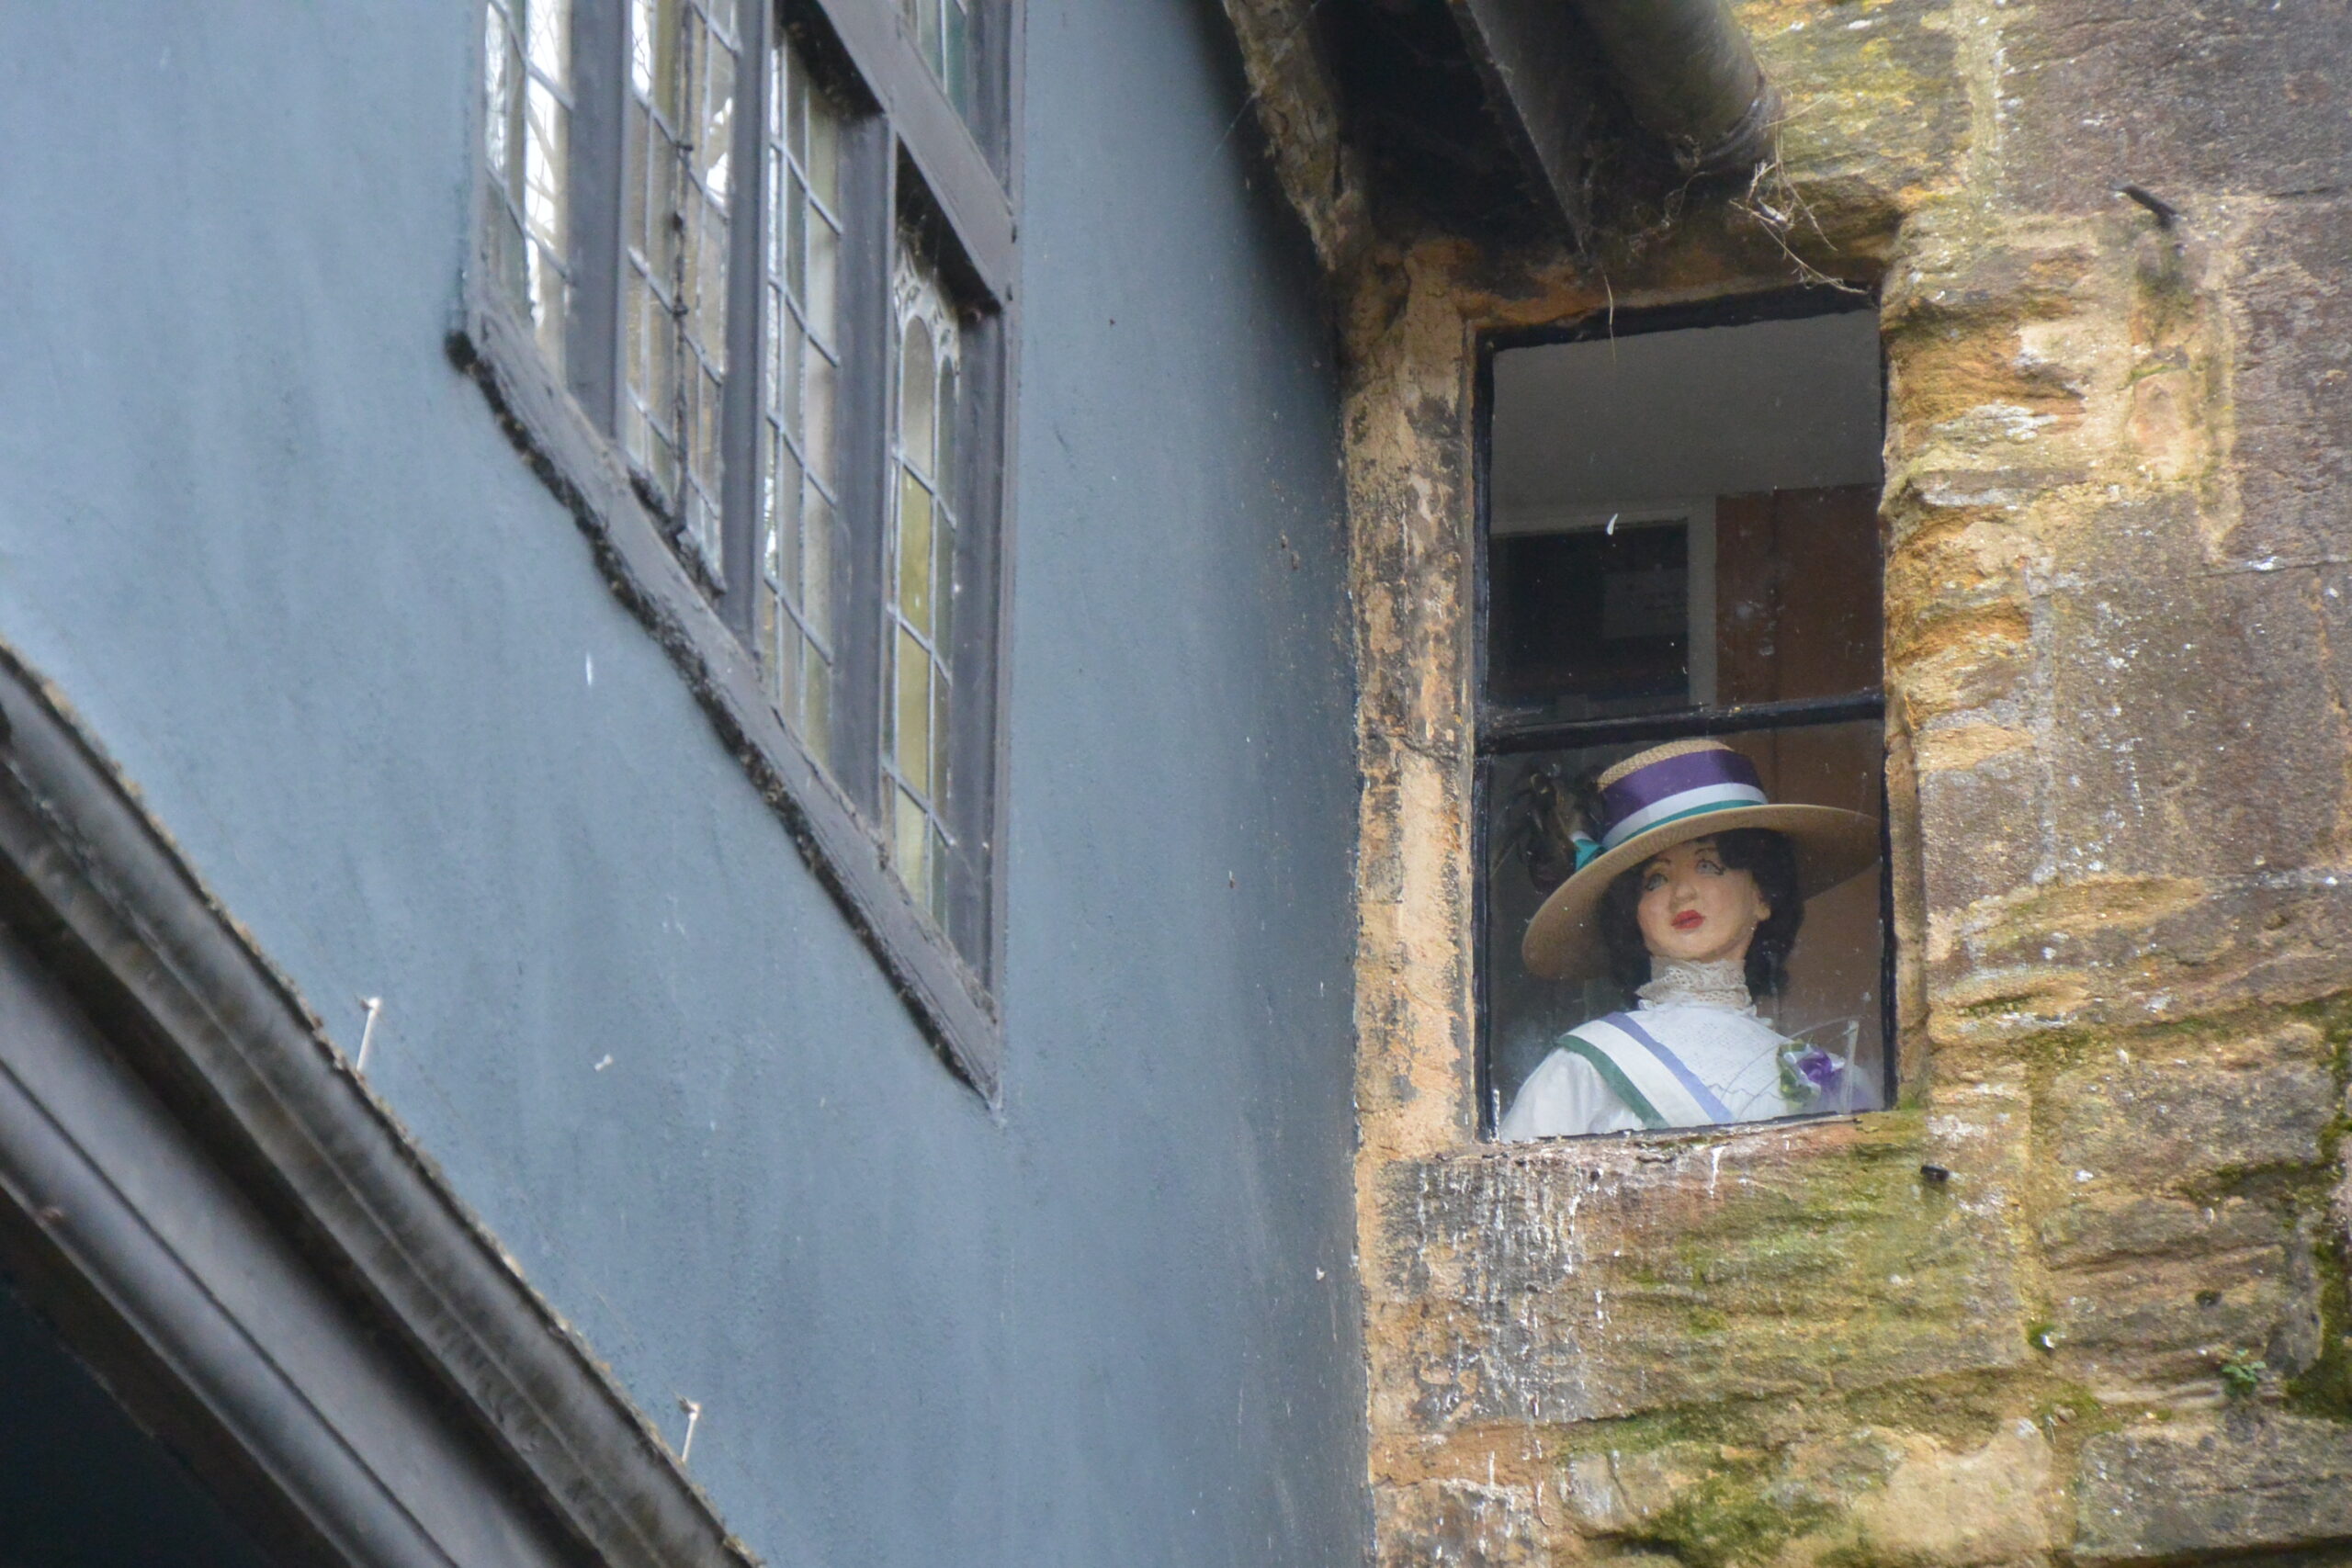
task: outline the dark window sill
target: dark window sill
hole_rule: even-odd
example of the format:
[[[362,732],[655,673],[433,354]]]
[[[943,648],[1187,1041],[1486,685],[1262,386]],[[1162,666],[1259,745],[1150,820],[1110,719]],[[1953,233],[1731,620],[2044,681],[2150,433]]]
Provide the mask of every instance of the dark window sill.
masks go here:
[[[669,655],[731,752],[741,761],[807,861],[887,974],[920,1026],[951,1066],[994,1106],[999,1102],[1002,1030],[993,998],[918,908],[884,862],[880,839],[795,739],[769,703],[752,655],[719,615],[639,498],[619,457],[547,368],[530,335],[505,303],[480,286],[480,268],[467,279],[462,321],[448,341],[452,360],[481,387],[512,440],[577,521],[609,583]]]

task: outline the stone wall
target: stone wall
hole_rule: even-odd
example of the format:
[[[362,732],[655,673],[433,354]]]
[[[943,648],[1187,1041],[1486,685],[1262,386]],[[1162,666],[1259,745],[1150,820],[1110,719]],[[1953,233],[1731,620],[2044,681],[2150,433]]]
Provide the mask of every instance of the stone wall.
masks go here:
[[[1689,201],[1676,221],[1618,237],[1595,262],[1490,252],[1447,235],[1379,238],[1348,282],[1348,466],[1363,694],[1358,1194],[1378,1556],[1381,1564],[1766,1563],[1956,1568],[2063,1560],[2099,1563],[2352,1549],[2352,1379],[2338,1143],[2352,1011],[2352,788],[2346,734],[2352,673],[2352,110],[2339,69],[2352,37],[2343,5],[1758,0],[1744,12],[1790,105],[1780,169],[1743,197]],[[1877,289],[1888,350],[1887,671],[1903,1087],[1900,1109],[1848,1123],[1508,1148],[1475,1140],[1470,791],[1471,390],[1479,333],[1618,308],[1783,286],[1804,272]],[[2171,221],[2116,193],[2129,183],[2179,211]]]

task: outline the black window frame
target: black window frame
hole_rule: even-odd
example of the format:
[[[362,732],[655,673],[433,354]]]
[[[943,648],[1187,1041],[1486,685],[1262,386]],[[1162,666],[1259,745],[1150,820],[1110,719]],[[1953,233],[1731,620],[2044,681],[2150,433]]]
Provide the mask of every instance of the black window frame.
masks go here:
[[[1492,773],[1498,758],[1611,745],[1653,744],[1702,736],[1713,738],[1885,717],[1884,682],[1872,692],[1576,719],[1521,720],[1491,709],[1488,699],[1492,446],[1496,356],[1508,350],[1695,329],[1727,327],[1876,310],[1877,294],[1840,284],[1824,284],[1654,307],[1600,310],[1566,322],[1483,332],[1476,343],[1474,368],[1473,472],[1475,543],[1471,678],[1475,1010],[1474,1080],[1477,1139],[1492,1142],[1498,1115],[1494,1102],[1491,981],[1495,967],[1488,953]],[[1884,1104],[1893,1106],[1899,1081],[1890,804],[1881,763],[1881,1017],[1883,1041]],[[1881,424],[1884,423],[1885,364],[1881,354]]]
[[[684,548],[616,440],[621,385],[623,96],[627,92],[628,0],[571,0],[568,271],[571,284],[560,371],[539,351],[528,321],[494,276],[490,202],[499,199],[485,154],[483,28],[475,27],[469,85],[473,228],[451,356],[483,386],[511,434],[584,530],[606,577],[662,643],[944,1059],[993,1106],[1000,1100],[1005,892],[1002,862],[1016,357],[1015,271],[1022,0],[974,6],[974,122],[968,127],[906,32],[897,0],[741,0],[728,264],[728,375],[721,408],[723,542],[716,573]],[[842,237],[844,371],[837,395],[837,471],[848,540],[833,579],[842,618],[832,765],[816,759],[771,704],[753,644],[763,243],[769,218],[762,164],[770,51],[788,43],[845,113],[842,178],[858,217]],[[891,268],[903,234],[922,246],[962,318],[963,383],[954,479],[963,510],[956,558],[955,686],[948,811],[959,844],[943,921],[927,916],[890,866],[880,775],[882,568],[892,410]]]

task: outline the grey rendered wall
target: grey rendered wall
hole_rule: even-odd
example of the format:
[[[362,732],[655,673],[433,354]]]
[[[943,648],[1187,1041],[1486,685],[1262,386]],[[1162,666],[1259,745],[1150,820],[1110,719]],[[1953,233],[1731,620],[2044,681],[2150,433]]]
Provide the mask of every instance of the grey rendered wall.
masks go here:
[[[358,8],[252,1],[226,6],[31,4],[1,10],[0,631],[57,682],[232,908],[353,1049],[365,994],[385,998],[371,1078],[554,1303],[675,1436],[679,1395],[703,1404],[693,1467],[736,1529],[776,1563],[1352,1563],[1362,1552],[1362,1398],[1350,1246],[1350,853],[1354,791],[1342,619],[1333,373],[1303,247],[1257,169],[1229,45],[1205,0],[1040,0],[1030,8],[1005,1111],[999,1121],[932,1055],[651,642],[605,590],[579,537],[439,351],[465,247],[472,0]]]

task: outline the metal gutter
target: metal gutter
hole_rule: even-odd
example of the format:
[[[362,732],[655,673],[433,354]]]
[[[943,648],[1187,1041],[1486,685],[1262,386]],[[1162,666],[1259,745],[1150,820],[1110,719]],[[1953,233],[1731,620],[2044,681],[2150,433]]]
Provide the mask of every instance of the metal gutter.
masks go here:
[[[1781,110],[1779,96],[1762,72],[1747,34],[1724,0],[1576,0],[1577,7],[1610,66],[1616,85],[1639,123],[1667,142],[1680,168],[1691,175],[1745,172],[1771,157]]]

